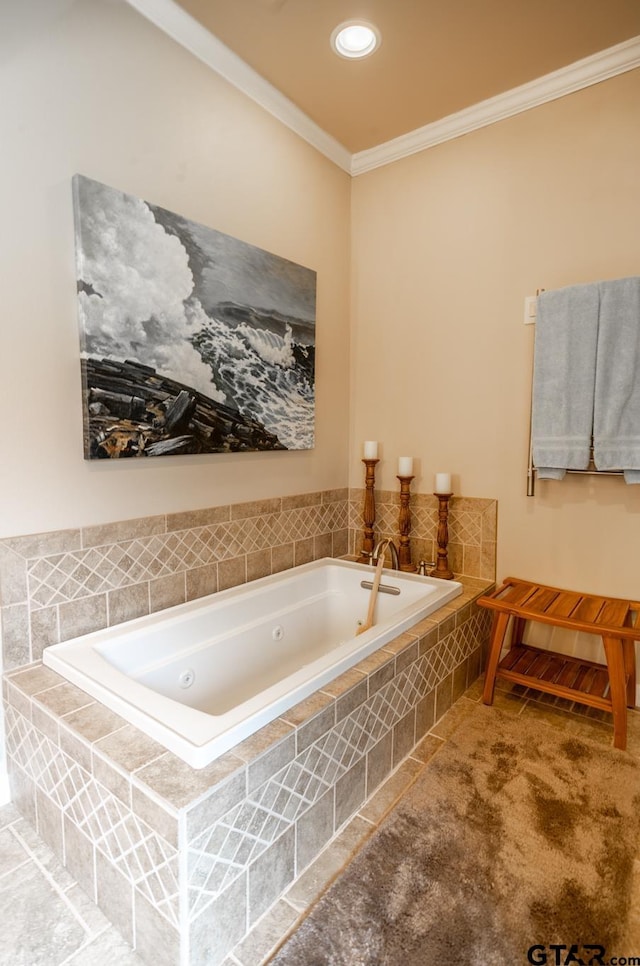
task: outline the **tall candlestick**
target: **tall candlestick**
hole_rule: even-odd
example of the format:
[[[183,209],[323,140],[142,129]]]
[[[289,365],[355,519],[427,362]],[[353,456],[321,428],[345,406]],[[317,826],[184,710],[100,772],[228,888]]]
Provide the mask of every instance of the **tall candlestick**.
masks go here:
[[[410,497],[410,487],[413,475],[399,475],[398,478],[400,482],[400,498],[399,527],[400,537],[398,551],[398,562],[400,570],[406,572],[415,572],[417,568],[412,563],[411,559],[410,540],[409,536],[411,528]],[[406,459],[412,461],[410,457],[400,459]]]
[[[431,576],[447,579],[452,579],[454,575],[449,567],[447,550],[448,542],[448,525],[449,501],[452,495],[449,491],[449,493],[437,493],[435,494],[439,502],[437,540],[438,547],[437,554],[437,561],[435,570],[431,572]]]
[[[413,477],[413,458],[409,456],[400,456],[398,463],[398,477]]]
[[[362,547],[358,562],[363,563],[368,563],[372,561],[373,553],[375,546],[374,536],[375,508],[374,488],[375,484],[375,468],[378,458],[366,458],[362,460],[366,466],[365,483],[365,491],[363,511],[364,534]]]

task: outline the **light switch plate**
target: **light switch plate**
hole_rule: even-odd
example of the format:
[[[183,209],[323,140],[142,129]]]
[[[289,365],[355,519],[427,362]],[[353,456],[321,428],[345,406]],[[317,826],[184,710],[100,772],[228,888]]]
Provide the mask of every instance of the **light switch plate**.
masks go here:
[[[537,296],[526,296],[524,302],[524,324],[535,324],[536,320],[537,304]]]

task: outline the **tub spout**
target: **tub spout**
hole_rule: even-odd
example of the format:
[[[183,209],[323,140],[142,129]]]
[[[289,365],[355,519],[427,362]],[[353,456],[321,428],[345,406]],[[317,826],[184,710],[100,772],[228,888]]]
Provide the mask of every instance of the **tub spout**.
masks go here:
[[[377,545],[373,552],[372,559],[372,564],[375,565],[380,557],[380,554],[384,554],[386,548],[388,548],[391,558],[391,563],[392,569],[399,570],[399,563],[398,552],[396,547],[392,540],[388,539],[382,539]]]

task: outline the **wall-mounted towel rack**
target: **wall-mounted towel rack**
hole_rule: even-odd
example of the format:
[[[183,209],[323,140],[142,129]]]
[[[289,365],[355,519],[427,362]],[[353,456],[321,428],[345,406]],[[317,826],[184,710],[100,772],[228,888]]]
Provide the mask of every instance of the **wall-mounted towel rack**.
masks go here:
[[[593,462],[593,447],[591,447],[591,452],[589,466],[587,469],[580,470],[566,469],[567,474],[586,476],[623,476],[623,470],[598,470]],[[527,496],[532,498],[535,494],[536,468],[533,463],[533,452],[531,435],[530,433],[529,455],[529,459],[527,471]]]
[[[640,313],[640,275],[570,286],[539,296],[546,290],[537,288],[534,308],[531,296],[526,299],[525,321],[536,323],[540,343],[536,340],[532,378],[527,495],[532,497],[535,491],[534,434],[535,428],[535,453],[540,465],[539,478],[562,478],[554,467],[579,466],[583,469],[565,469],[564,473],[594,476],[623,476],[627,483],[640,483],[640,449],[636,427],[640,416],[640,350],[636,332]]]

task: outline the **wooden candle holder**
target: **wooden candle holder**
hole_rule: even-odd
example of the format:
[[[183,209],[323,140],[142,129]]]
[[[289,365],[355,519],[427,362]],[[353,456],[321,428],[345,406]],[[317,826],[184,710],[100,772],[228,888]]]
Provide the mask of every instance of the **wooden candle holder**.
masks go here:
[[[410,485],[414,477],[413,476],[398,476],[397,478],[400,482],[400,496],[399,529],[400,537],[398,551],[398,561],[400,571],[409,572],[416,572],[417,568],[412,563],[411,559],[410,540],[409,535],[411,530],[410,493]]]
[[[448,525],[449,503],[452,493],[443,494],[441,493],[434,493],[439,502],[438,515],[438,519],[437,542],[438,546],[436,568],[431,572],[431,576],[438,577],[444,579],[452,579],[454,575],[449,567],[447,550],[448,542]]]
[[[364,532],[363,543],[358,562],[367,563],[371,562],[375,545],[374,533],[375,513],[375,499],[374,495],[375,477],[375,467],[379,459],[362,459],[366,467],[365,480],[365,493],[363,511]]]

